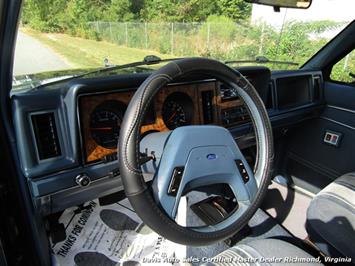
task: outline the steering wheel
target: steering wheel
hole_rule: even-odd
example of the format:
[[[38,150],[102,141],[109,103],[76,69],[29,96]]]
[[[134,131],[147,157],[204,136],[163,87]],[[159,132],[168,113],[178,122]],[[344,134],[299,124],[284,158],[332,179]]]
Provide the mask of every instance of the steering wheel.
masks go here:
[[[259,207],[267,189],[270,179],[273,156],[273,143],[272,130],[267,112],[261,99],[252,84],[237,71],[218,61],[201,58],[188,58],[171,62],[153,73],[143,82],[133,97],[125,113],[121,127],[119,144],[118,148],[120,172],[126,194],[132,206],[143,222],[160,235],[174,242],[186,245],[200,246],[214,243],[232,236],[245,226]],[[230,87],[235,88],[247,107],[254,127],[257,149],[257,158],[253,173],[229,131],[223,127],[215,126],[188,126],[180,127],[167,133],[152,133],[143,138],[145,148],[155,152],[158,162],[153,163],[155,173],[152,185],[146,185],[140,163],[140,148],[141,144],[140,133],[142,121],[153,98],[159,90],[172,81],[190,74],[200,74],[207,75],[220,81]],[[198,227],[181,226],[175,221],[177,209],[181,198],[186,191],[202,186],[216,184],[228,184],[237,199],[239,207],[217,224]]]

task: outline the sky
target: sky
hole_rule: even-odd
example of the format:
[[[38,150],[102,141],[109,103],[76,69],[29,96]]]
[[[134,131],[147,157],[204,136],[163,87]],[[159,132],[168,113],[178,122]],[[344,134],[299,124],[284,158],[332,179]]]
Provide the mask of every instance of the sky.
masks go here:
[[[306,21],[327,20],[331,20],[341,22],[349,22],[355,19],[355,0],[313,0],[311,6],[307,9],[291,9],[281,8],[280,12],[274,12],[273,7],[254,4],[252,12],[252,22],[261,21],[265,21],[270,24],[276,27],[281,27],[283,20],[287,21],[291,20]]]

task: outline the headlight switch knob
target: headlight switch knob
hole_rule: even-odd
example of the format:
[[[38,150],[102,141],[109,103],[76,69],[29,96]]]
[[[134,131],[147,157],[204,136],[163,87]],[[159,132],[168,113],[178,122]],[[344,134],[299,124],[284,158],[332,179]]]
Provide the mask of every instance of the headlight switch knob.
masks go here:
[[[76,176],[75,181],[80,187],[84,187],[88,186],[91,182],[91,181],[90,177],[86,174],[78,174],[80,175]]]

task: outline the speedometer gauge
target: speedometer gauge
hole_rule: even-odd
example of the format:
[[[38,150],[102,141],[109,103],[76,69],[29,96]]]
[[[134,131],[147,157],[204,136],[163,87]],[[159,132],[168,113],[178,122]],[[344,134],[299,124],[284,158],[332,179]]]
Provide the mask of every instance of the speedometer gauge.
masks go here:
[[[166,125],[169,129],[174,129],[178,127],[186,124],[186,116],[184,108],[178,103],[174,101],[169,101],[164,105],[163,112],[163,118]]]
[[[178,127],[187,125],[191,124],[193,115],[193,104],[191,98],[187,95],[183,93],[177,92],[168,96],[163,105],[162,112],[163,121],[168,129],[172,130]]]
[[[126,108],[124,104],[114,101],[107,101],[97,107],[91,115],[90,118],[90,129],[91,135],[95,142],[99,145],[105,148],[111,149],[117,147],[119,136],[120,128],[122,120],[123,115]]]

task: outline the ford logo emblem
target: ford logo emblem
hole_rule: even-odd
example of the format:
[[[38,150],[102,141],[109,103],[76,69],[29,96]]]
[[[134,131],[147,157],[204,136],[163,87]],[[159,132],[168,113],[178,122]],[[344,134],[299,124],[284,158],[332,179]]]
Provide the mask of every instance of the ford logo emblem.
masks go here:
[[[217,159],[217,155],[215,154],[209,154],[206,156],[208,160],[213,160]]]

